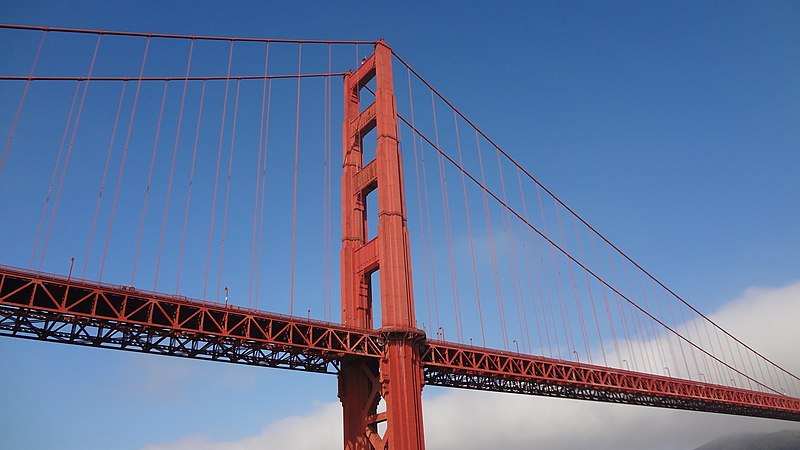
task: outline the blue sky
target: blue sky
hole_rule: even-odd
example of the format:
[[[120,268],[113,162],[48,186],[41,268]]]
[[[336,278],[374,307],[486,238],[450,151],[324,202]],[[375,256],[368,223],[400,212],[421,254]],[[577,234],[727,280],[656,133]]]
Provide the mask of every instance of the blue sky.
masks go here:
[[[703,311],[715,312],[754,286],[779,288],[800,280],[800,176],[800,5],[790,2],[508,3],[489,7],[483,2],[395,3],[377,2],[357,10],[354,5],[323,2],[274,3],[248,2],[223,5],[218,2],[139,3],[5,1],[0,8],[0,22],[81,28],[206,35],[373,40],[381,37],[507,151],[619,246]],[[336,400],[336,378],[5,339],[0,344],[5,369],[0,378],[9,389],[0,411],[0,445],[9,448],[57,448],[68,449],[135,448],[201,434],[221,442],[240,440],[287,416],[310,414]],[[442,390],[426,389],[426,399],[444,397]],[[2,264],[11,264],[19,257],[2,255]],[[5,239],[3,253],[13,251]],[[286,71],[294,69],[286,56]]]

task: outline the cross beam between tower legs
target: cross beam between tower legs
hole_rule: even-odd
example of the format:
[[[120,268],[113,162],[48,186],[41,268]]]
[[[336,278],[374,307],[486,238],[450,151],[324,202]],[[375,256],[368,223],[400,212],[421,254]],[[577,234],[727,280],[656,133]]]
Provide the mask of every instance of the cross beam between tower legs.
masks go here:
[[[373,304],[371,275],[379,269],[380,283],[382,355],[378,364],[371,360],[356,357],[343,361],[339,379],[339,395],[343,408],[344,446],[345,450],[378,449],[424,449],[421,391],[424,382],[420,361],[420,346],[425,334],[416,328],[412,288],[409,243],[404,196],[401,158],[397,134],[397,118],[391,68],[391,49],[381,40],[376,44],[374,53],[355,71],[346,74],[344,82],[343,164],[342,187],[342,248],[341,252],[342,324],[353,327],[373,329]],[[376,237],[367,241],[366,195],[377,190],[378,199],[378,232]],[[375,102],[361,110],[360,91],[374,78],[376,87]],[[363,138],[374,129],[376,137],[376,158],[372,161],[364,161],[363,147],[373,143],[365,143]],[[386,412],[377,413],[377,408],[381,398],[386,403]],[[385,422],[385,433],[381,435],[378,425]]]

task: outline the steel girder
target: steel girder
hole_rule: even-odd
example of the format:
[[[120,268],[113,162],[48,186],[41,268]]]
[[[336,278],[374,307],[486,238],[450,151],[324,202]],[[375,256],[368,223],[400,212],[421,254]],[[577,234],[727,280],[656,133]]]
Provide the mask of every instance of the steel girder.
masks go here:
[[[381,357],[383,350],[377,334],[324,323],[224,305],[196,301],[135,290],[124,286],[112,286],[0,267],[0,306],[2,310],[0,334],[27,338],[191,357],[319,372],[338,372],[338,361],[354,356]]]
[[[178,332],[168,329],[142,325],[115,322],[102,319],[73,316],[60,313],[19,308],[0,307],[0,335],[30,339],[95,347],[157,354],[241,364],[325,373],[337,373],[340,366],[340,359],[335,356],[305,352],[290,346],[269,345],[250,340],[206,334]]]
[[[18,269],[0,267],[0,335],[97,347],[323,373],[340,373],[343,361],[365,358],[378,362],[385,352],[386,333],[348,328],[337,325],[228,306],[202,302],[50,275],[36,274]],[[549,396],[800,421],[800,399],[784,396],[649,374],[424,339],[421,345],[421,360],[426,384],[479,390]]]
[[[482,390],[549,396],[692,410],[800,421],[800,399],[787,396],[734,388],[718,385],[573,362],[428,340],[422,351],[426,384]]]

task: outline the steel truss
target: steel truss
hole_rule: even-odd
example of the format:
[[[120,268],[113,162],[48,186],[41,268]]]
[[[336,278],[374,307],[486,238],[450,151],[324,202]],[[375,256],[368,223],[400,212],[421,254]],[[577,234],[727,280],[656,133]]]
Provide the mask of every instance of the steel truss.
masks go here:
[[[721,413],[800,421],[800,399],[706,383],[567,361],[433,341],[428,341],[422,352],[426,384],[480,390],[538,395]]]
[[[178,332],[168,329],[135,324],[114,322],[103,319],[67,315],[62,313],[18,308],[0,307],[0,335],[95,347],[157,354],[215,361],[325,373],[338,373],[341,360],[336,356],[302,351],[291,346],[266,345],[257,341],[199,333]]]
[[[225,362],[333,374],[339,374],[344,363],[362,361],[378,364],[385,356],[387,340],[392,338],[392,331],[351,329],[337,325],[158,294],[0,266],[0,336],[5,336]],[[419,335],[420,357],[426,385],[568,398],[800,421],[800,399],[784,396],[649,374],[424,339]]]
[[[327,373],[338,373],[339,361],[355,356],[378,358],[382,353],[381,343],[375,334],[318,322],[219,304],[195,301],[135,290],[128,287],[106,285],[51,275],[36,274],[16,269],[0,268],[0,335],[178,356]]]

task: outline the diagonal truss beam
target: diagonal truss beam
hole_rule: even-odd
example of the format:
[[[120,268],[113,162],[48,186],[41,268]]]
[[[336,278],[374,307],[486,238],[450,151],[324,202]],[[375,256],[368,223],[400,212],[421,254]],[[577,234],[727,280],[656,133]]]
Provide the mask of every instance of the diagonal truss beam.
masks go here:
[[[0,335],[71,344],[321,373],[339,373],[343,362],[365,357],[376,363],[384,356],[386,335],[380,331],[358,330],[338,325],[143,291],[0,266]],[[624,370],[425,339],[421,345],[421,358],[426,384],[439,386],[578,399],[800,421],[800,399],[791,397]]]
[[[326,323],[218,304],[195,301],[179,296],[169,296],[141,291],[124,286],[114,286],[0,267],[0,334],[17,337],[231,362],[337,374],[340,361],[356,356],[378,358],[382,353],[381,343],[375,334]]]
[[[800,421],[800,399],[791,397],[681,379],[560,360],[429,340],[422,350],[426,384],[433,385],[491,391],[517,393],[690,410]]]
[[[323,373],[338,373],[340,361],[327,355],[299,352],[292,348],[264,345],[228,337],[182,333],[140,325],[112,322],[102,319],[65,315],[60,313],[27,309],[0,307],[0,335],[4,335],[29,339],[165,355],[268,367],[272,367]]]

